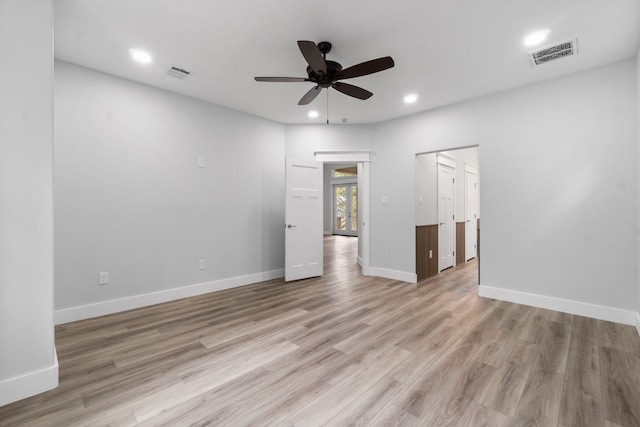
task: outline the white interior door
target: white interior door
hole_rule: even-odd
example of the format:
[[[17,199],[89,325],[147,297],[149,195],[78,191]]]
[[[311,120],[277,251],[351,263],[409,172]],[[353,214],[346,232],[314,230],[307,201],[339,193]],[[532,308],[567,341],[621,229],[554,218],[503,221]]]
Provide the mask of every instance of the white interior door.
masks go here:
[[[465,173],[465,225],[465,258],[467,261],[477,256],[477,206],[478,200],[477,193],[477,174],[470,170],[466,170]]]
[[[438,164],[438,210],[439,226],[438,239],[439,261],[439,272],[454,265],[455,235],[454,204],[454,168],[442,164]]]
[[[321,162],[305,160],[286,159],[286,177],[285,236],[285,281],[289,281],[312,277],[321,276],[323,272],[323,251],[322,184],[323,166]]]

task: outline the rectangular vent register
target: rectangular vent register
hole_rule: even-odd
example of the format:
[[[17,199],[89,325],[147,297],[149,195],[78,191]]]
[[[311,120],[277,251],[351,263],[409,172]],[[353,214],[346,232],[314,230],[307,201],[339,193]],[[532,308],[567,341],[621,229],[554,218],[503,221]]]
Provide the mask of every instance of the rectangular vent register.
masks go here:
[[[568,57],[578,53],[577,46],[577,39],[573,39],[559,43],[532,51],[528,52],[530,60],[533,66],[537,66],[556,60]]]

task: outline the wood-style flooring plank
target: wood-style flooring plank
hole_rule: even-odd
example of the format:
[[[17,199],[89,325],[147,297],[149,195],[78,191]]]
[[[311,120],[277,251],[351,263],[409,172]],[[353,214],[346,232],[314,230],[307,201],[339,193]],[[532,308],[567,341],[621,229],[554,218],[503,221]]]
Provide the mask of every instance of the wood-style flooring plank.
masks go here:
[[[560,410],[559,424],[566,427],[587,427],[591,426],[602,427],[604,423],[602,408],[600,363],[595,325],[597,321],[574,315],[571,340],[567,360],[567,369]]]
[[[488,408],[507,415],[510,417],[514,416],[523,391],[534,362],[537,356],[537,349],[535,344],[516,340],[513,345],[507,358],[502,366],[494,374],[480,399],[481,403]]]
[[[553,426],[557,425],[563,384],[563,376],[555,372],[536,369],[532,369],[529,375],[514,417],[513,422],[513,426]]]
[[[372,357],[357,370],[345,371],[345,375],[333,378],[332,387],[311,403],[298,411],[288,418],[288,421],[295,425],[306,426],[320,426],[339,414],[351,403],[356,400],[357,395],[367,390],[383,379],[390,370],[408,356],[409,352],[397,347],[390,347]]]
[[[640,426],[640,355],[615,348],[600,346],[599,351],[599,357],[602,386],[604,397],[603,409],[604,419],[623,426]]]
[[[371,425],[373,420],[379,412],[384,410],[394,400],[398,393],[401,385],[393,379],[385,375],[372,386],[363,392],[360,396],[338,412],[336,415],[322,425],[327,426],[343,427],[352,426],[366,426]]]
[[[538,357],[536,367],[541,370],[555,372],[559,374],[564,374],[565,372],[571,334],[571,324],[551,321],[546,324],[544,335],[540,343]]]
[[[404,411],[392,404],[375,414],[369,422],[368,426],[377,427],[411,427],[420,426],[420,421],[410,414]]]
[[[509,417],[499,412],[476,403],[471,409],[469,418],[465,427],[510,427],[512,424],[512,419]]]

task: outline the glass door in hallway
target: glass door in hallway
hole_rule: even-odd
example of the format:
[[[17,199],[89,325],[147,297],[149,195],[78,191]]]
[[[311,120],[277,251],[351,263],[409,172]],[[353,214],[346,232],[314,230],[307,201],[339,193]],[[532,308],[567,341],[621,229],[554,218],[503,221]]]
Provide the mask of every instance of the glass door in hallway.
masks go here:
[[[339,235],[358,236],[357,184],[333,184],[334,220],[334,228],[333,233]]]

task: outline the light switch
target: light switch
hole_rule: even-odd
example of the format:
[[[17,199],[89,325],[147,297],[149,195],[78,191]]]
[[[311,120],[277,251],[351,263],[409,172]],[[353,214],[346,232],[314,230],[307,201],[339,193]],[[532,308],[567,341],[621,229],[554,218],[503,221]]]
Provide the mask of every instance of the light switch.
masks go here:
[[[198,157],[198,167],[200,168],[204,168],[206,163],[205,162],[205,158],[203,157]]]
[[[381,202],[383,205],[387,205],[390,204],[390,199],[388,195],[383,195],[381,198]]]
[[[101,285],[105,285],[109,283],[109,277],[108,272],[100,272],[99,275],[99,284]]]

